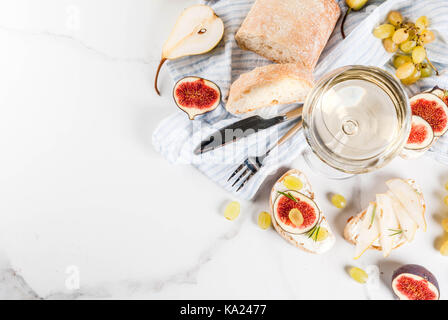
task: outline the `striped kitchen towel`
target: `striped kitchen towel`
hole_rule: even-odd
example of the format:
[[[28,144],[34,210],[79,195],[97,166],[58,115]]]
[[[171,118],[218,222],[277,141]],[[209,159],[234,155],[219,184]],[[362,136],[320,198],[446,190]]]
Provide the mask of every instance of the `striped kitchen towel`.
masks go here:
[[[430,17],[432,29],[437,30],[437,40],[428,46],[428,51],[432,60],[441,71],[448,65],[448,47],[443,36],[448,33],[448,0],[395,0],[381,1],[371,0],[363,10],[350,14],[346,22],[346,30],[347,38],[343,41],[340,32],[340,19],[320,59],[315,72],[316,79],[338,67],[354,64],[377,66],[393,71],[390,62],[391,55],[385,52],[380,41],[372,36],[373,28],[384,21],[389,10],[399,10],[413,21],[421,15]],[[259,155],[275,143],[290,127],[293,123],[284,123],[277,126],[260,132],[237,142],[199,156],[193,154],[194,149],[202,139],[219,129],[239,119],[227,112],[222,104],[215,110],[192,121],[180,110],[161,122],[153,134],[153,146],[173,164],[190,164],[227,190],[234,192],[227,180],[230,175],[248,156]],[[253,4],[253,0],[216,0],[203,2],[212,7],[219,17],[224,21],[225,29],[224,37],[218,47],[208,54],[183,58],[167,62],[168,69],[174,82],[189,74],[212,80],[219,85],[222,91],[222,96],[226,99],[231,84],[240,74],[271,62],[251,52],[240,50],[233,37]],[[302,131],[269,155],[264,166],[236,196],[242,199],[252,199],[266,177],[276,169],[290,163],[308,147]],[[441,76],[428,78],[409,88],[409,95],[437,85],[448,88],[448,76],[443,71]],[[427,154],[434,157],[438,160],[448,164],[448,137],[443,137]],[[269,116],[291,109],[295,105],[289,105],[262,111],[262,115]],[[344,13],[346,9],[345,1],[338,1]]]

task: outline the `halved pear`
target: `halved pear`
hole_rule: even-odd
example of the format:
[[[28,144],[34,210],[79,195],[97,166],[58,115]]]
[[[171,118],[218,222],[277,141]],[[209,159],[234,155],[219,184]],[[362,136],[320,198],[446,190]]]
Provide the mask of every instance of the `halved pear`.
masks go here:
[[[416,223],[420,227],[426,232],[426,222],[424,217],[425,209],[423,202],[422,195],[415,190],[408,182],[402,179],[396,178],[396,179],[387,180],[386,184],[403,206],[411,217]]]
[[[410,243],[414,238],[415,234],[418,227],[416,222],[412,219],[406,210],[400,202],[391,191],[388,191],[388,195],[391,197],[392,201],[393,209],[400,225],[400,227],[403,231],[405,237]]]
[[[356,242],[355,253],[355,258],[353,259],[358,259],[372,244],[374,242],[379,238],[380,234],[379,224],[378,221],[379,219],[376,213],[377,209],[377,206],[375,202],[371,202],[368,207],[362,219]]]
[[[376,194],[376,200],[378,208],[379,218],[380,234],[380,243],[382,247],[384,257],[388,257],[394,246],[396,237],[401,235],[396,233],[400,230],[398,221],[394,213],[392,202],[392,199],[386,194]]]
[[[178,19],[168,39],[165,43],[163,47],[161,60],[156,73],[155,82],[155,89],[158,95],[161,95],[157,85],[159,71],[166,60],[172,60],[186,56],[202,54],[210,51],[217,46],[224,34],[224,26],[223,22],[214,12],[209,6],[203,5],[195,5],[185,9]]]

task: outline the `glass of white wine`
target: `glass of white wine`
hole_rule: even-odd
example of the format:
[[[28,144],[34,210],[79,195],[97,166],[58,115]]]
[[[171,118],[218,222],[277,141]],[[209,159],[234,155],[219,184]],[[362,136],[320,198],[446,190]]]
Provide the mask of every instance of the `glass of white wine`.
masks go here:
[[[328,176],[339,179],[355,174],[365,173],[382,167],[400,153],[406,142],[409,135],[411,124],[411,112],[407,95],[398,81],[387,72],[379,68],[354,65],[340,68],[328,74],[321,78],[306,99],[303,112],[304,132],[308,143],[314,153],[305,158],[312,167],[324,165],[316,163],[316,157],[328,166],[319,170]]]

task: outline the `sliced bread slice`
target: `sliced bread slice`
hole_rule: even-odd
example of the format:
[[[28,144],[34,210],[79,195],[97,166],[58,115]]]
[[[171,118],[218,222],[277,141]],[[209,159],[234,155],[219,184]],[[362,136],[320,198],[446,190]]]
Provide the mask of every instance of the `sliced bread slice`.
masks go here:
[[[312,73],[308,70],[295,64],[272,64],[265,66],[256,68],[250,72],[242,74],[231,86],[227,103],[226,108],[230,113],[239,114],[249,112],[261,108],[281,104],[287,104],[299,102],[303,102],[314,83]]]

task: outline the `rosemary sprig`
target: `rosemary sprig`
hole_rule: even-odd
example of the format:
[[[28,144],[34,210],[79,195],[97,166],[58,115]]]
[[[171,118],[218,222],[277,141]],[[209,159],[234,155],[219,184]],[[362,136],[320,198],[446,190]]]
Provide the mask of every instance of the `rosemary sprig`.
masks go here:
[[[394,232],[388,236],[394,236],[402,233],[404,231],[400,229],[387,229],[392,232]]]
[[[299,202],[298,201],[294,196],[289,193],[281,192],[282,191],[277,191],[278,193],[287,197],[295,202]]]
[[[320,227],[321,229],[320,222],[322,221],[319,221],[312,229],[307,232],[308,238],[312,238],[315,241],[317,241],[319,232],[320,232]]]

